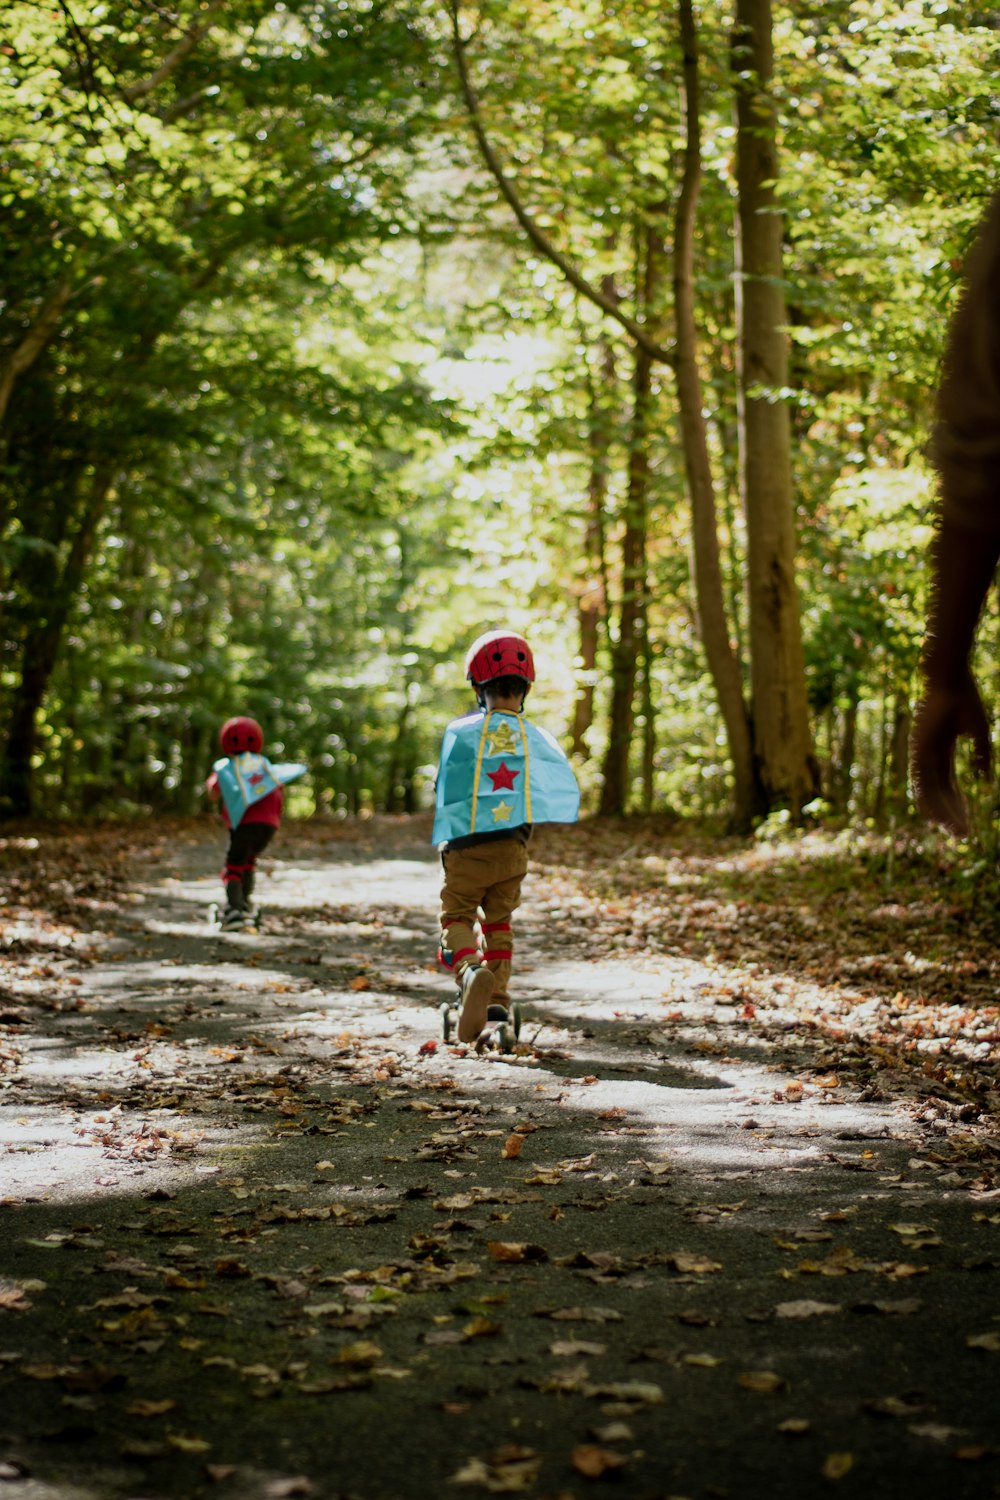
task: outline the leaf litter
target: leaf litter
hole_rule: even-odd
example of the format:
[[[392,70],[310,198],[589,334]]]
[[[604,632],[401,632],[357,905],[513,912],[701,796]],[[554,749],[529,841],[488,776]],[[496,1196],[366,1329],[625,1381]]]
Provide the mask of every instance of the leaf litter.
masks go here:
[[[624,1451],[634,1440],[614,1423],[655,1421],[657,1410],[685,1399],[682,1380],[735,1383],[751,1397],[798,1398],[811,1356],[778,1339],[782,1324],[833,1328],[846,1314],[919,1320],[927,1299],[873,1296],[876,1282],[955,1274],[937,1258],[952,1236],[915,1205],[882,1214],[836,1194],[814,1208],[818,1225],[849,1225],[859,1244],[833,1244],[828,1230],[801,1225],[752,1283],[759,1307],[765,1277],[861,1278],[863,1295],[841,1301],[767,1299],[774,1351],[743,1337],[733,1304],[749,1289],[733,1231],[761,1238],[768,1210],[756,1191],[734,1199],[740,1169],[691,1173],[682,1137],[668,1162],[651,1150],[629,1171],[611,1144],[631,1115],[619,1104],[592,1111],[609,1137],[569,1141],[523,1168],[518,1157],[540,1123],[523,1118],[530,1099],[518,1096],[513,1123],[497,1113],[499,1096],[456,1082],[439,1053],[341,1017],[327,1042],[310,1042],[310,1022],[275,1042],[257,1017],[243,1040],[221,1046],[211,1063],[180,1070],[167,1049],[183,1017],[171,1011],[163,1033],[129,1052],[125,1102],[82,1090],[72,1099],[82,1142],[138,1169],[189,1169],[215,1143],[190,1108],[215,1097],[290,1141],[325,1135],[303,1181],[246,1176],[219,1182],[232,1207],[208,1225],[163,1210],[135,1232],[171,1255],[147,1266],[135,1254],[93,1262],[87,1273],[130,1278],[118,1294],[79,1303],[80,1331],[117,1362],[0,1360],[36,1384],[56,1383],[69,1399],[110,1400],[128,1390],[126,1414],[145,1428],[173,1415],[177,1396],[149,1388],[139,1372],[172,1348],[199,1359],[216,1380],[239,1382],[253,1400],[328,1398],[339,1404],[428,1377],[420,1361],[468,1350],[489,1390],[508,1364],[526,1388],[606,1413],[603,1426],[582,1419],[563,1444],[476,1444],[443,1478],[496,1493],[531,1493],[545,1475],[549,1490],[578,1478],[644,1484],[642,1462]],[[966,1074],[909,1063],[906,1047],[875,1039],[866,1054],[832,998],[796,1021],[801,1036],[781,1028],[797,994],[779,968],[749,971],[731,993],[715,978],[713,1005],[733,1010],[733,1020],[707,1022],[686,999],[671,996],[656,1028],[663,1048],[715,1060],[731,1057],[734,1032],[797,1056],[796,1079],[750,1100],[750,1107],[837,1108],[845,1091],[881,1088],[918,1102],[930,1139],[892,1183],[875,1150],[828,1152],[830,1166],[874,1173],[877,1190],[889,1198],[921,1173],[957,1178],[951,1187],[984,1204],[976,1224],[987,1231],[997,1168],[978,1119],[958,1118],[977,1097]],[[990,1450],[967,1426],[935,1420],[942,1396],[931,1392],[868,1396],[864,1406],[974,1464]],[[643,1192],[655,1192],[657,1213],[676,1235],[655,1249],[581,1244],[587,1215],[616,1213]],[[373,1140],[397,1131],[404,1114],[441,1124],[432,1136],[382,1152],[383,1172],[399,1164],[390,1195],[360,1183],[337,1142],[374,1125]],[[723,929],[712,927],[710,910],[682,900],[679,915],[662,909],[669,942],[660,948],[646,914],[641,962],[675,947],[690,957],[710,931],[718,963]],[[158,1437],[133,1440],[183,1459],[228,1458],[215,1431],[180,1417]],[[711,1329],[702,1344],[644,1344],[643,1291],[629,1282],[642,1277],[678,1329]],[[0,1283],[0,1319],[38,1318],[49,1295],[21,1272]],[[208,1353],[218,1340],[226,1350],[255,1298],[263,1293],[279,1315],[251,1353]],[[596,930],[636,920],[646,887],[641,880],[602,916],[600,896],[576,946],[584,954]],[[533,1346],[525,1312],[542,1322],[601,1325],[602,1339],[564,1338]],[[540,878],[538,907],[581,888],[557,854]],[[834,1483],[848,1474],[858,1455],[827,1444],[812,1457],[812,1473]],[[998,1350],[992,1329],[955,1332],[958,1353],[979,1366]],[[552,1296],[558,1280],[598,1278],[611,1305]],[[52,1255],[97,1256],[92,1233],[68,1229],[48,1244]],[[57,1001],[52,975],[34,981],[52,1002],[40,1015],[88,1015],[89,995]],[[624,1357],[658,1360],[664,1383],[627,1378]],[[488,1142],[499,1172],[520,1172],[520,1182],[484,1180],[482,1142]],[[373,1006],[374,971],[353,969],[372,985],[345,984],[356,1005]],[[439,1404],[467,1414],[490,1396],[461,1397],[457,1383]],[[777,1425],[804,1443],[815,1424],[799,1413]],[[271,1005],[285,1005],[299,982],[267,982]],[[601,1083],[601,1067],[589,1060],[579,1078],[587,1093]],[[902,1240],[904,1260],[878,1249],[879,1234]],[[455,1298],[479,1287],[478,1309],[462,1310]],[[698,1308],[672,1306],[677,1291],[702,1299]],[[816,963],[798,998],[815,1001]],[[381,1253],[361,1254],[366,1236],[380,1236]],[[547,1353],[561,1373],[531,1372]],[[163,1293],[134,1290],[145,1277],[159,1281]],[[157,1092],[175,1113],[170,1120],[156,1115]],[[434,1171],[431,1182],[415,1180],[409,1165]],[[302,1359],[290,1357],[287,1338],[302,1342]],[[776,882],[764,860],[755,875]],[[274,1257],[295,1236],[296,1251]],[[214,1280],[226,1299],[205,1293]],[[486,1058],[471,1066],[499,1072]],[[353,1255],[335,1249],[348,1236]]]

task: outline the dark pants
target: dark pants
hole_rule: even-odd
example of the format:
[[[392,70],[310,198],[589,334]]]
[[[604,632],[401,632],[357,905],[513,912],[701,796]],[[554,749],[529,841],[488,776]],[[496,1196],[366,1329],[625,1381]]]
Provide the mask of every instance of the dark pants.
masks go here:
[[[274,825],[266,823],[241,823],[231,831],[225,866],[222,873],[223,882],[226,888],[227,904],[230,908],[244,909],[248,906],[254,885],[256,860],[270,842],[276,831]]]

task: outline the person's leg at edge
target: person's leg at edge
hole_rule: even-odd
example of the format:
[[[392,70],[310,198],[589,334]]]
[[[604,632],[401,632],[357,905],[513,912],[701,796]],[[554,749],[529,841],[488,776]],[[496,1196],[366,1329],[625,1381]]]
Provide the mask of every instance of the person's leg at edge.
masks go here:
[[[244,906],[249,909],[255,885],[256,861],[270,843],[276,831],[272,824],[247,824],[247,834],[250,845],[242,875],[242,890]]]
[[[509,1007],[511,1002],[509,990],[514,942],[511,919],[521,900],[521,888],[528,864],[527,846],[518,839],[496,846],[498,857],[497,879],[484,894],[482,928],[484,943],[483,959],[495,976],[493,1002]]]
[[[460,1042],[474,1041],[486,1024],[489,1003],[495,983],[495,976],[482,962],[479,935],[477,931],[479,906],[483,896],[483,860],[477,857],[481,845],[468,849],[449,850],[442,857],[444,879],[441,891],[441,947],[439,954],[442,963],[452,971],[459,988],[461,1004],[458,1032]]]

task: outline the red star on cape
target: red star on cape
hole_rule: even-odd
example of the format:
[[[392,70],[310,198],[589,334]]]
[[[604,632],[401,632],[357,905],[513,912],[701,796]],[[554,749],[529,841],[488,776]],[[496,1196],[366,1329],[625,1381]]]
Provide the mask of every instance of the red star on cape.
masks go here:
[[[249,784],[252,786],[256,786],[264,780],[263,773],[258,772],[249,777]]]
[[[507,767],[502,760],[499,768],[495,771],[486,773],[493,784],[493,791],[504,789],[514,789],[514,780],[521,772]]]

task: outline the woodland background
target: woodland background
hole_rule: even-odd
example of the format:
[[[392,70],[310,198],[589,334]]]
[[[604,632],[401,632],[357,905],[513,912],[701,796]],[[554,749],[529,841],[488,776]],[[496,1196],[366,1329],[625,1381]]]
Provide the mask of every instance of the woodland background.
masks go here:
[[[908,810],[906,742],[915,698],[935,483],[925,453],[944,331],[972,232],[996,183],[1000,23],[992,6],[934,0],[681,1],[507,0],[179,0],[11,0],[0,20],[0,742],[4,814],[64,817],[195,811],[224,717],[249,711],[264,723],[270,750],[311,764],[298,812],[411,811],[426,805],[442,724],[469,705],[461,658],[476,632],[505,621],[530,636],[541,672],[531,710],[572,748],[591,811],[696,814],[743,825],[791,807],[885,821]],[[996,711],[1000,622],[994,597],[980,639],[984,688]]]

